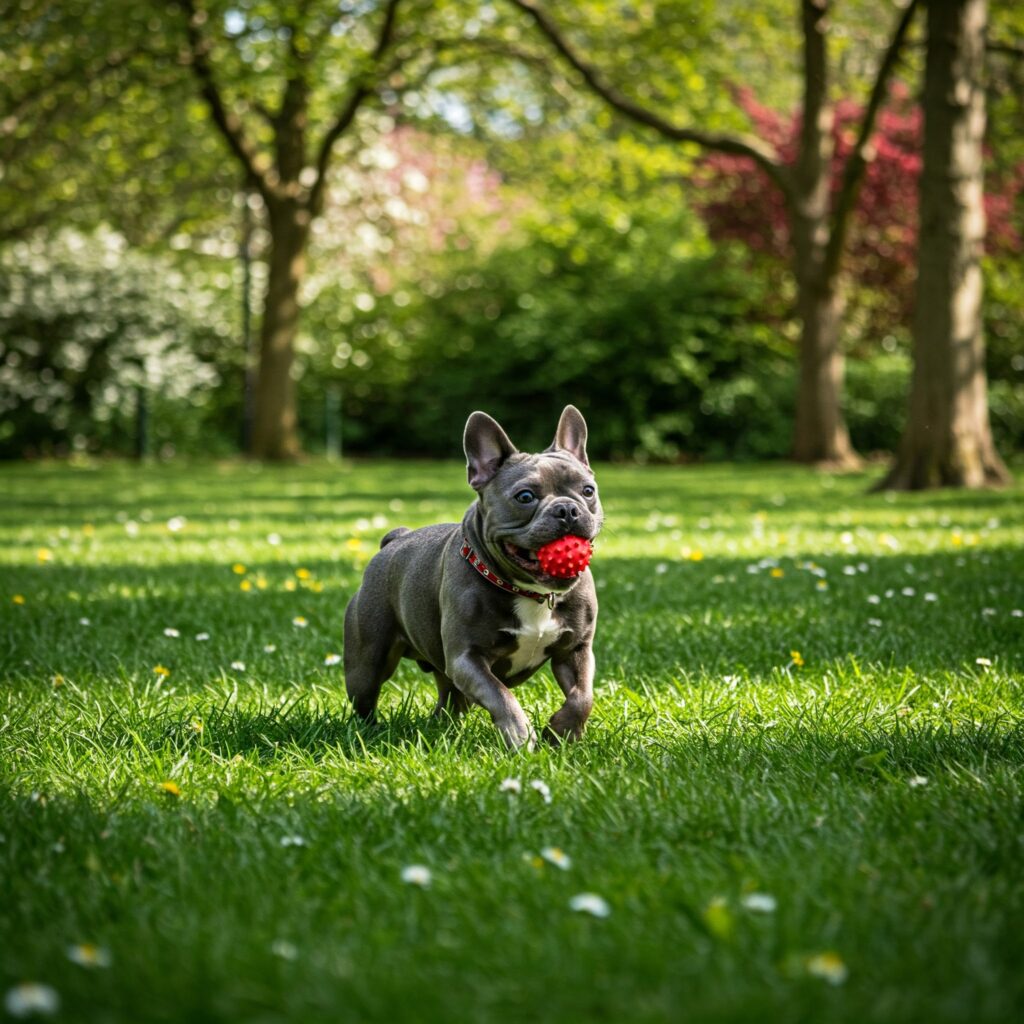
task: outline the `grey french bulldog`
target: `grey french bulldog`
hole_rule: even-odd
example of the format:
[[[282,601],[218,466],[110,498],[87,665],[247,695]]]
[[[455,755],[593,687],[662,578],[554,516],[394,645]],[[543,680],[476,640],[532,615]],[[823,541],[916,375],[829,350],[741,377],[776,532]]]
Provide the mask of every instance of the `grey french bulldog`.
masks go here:
[[[347,693],[360,717],[373,719],[381,688],[406,656],[434,675],[439,693],[435,714],[459,715],[474,703],[486,708],[508,747],[534,746],[537,736],[510,688],[528,680],[547,660],[566,699],[543,732],[551,742],[580,738],[592,706],[594,666],[592,649],[597,613],[595,586],[589,569],[569,580],[544,573],[535,553],[546,544],[570,533],[592,541],[602,526],[603,514],[586,452],[587,426],[581,413],[570,404],[562,412],[552,445],[538,455],[519,452],[495,419],[480,411],[471,413],[463,433],[469,483],[478,496],[459,524],[440,524],[413,530],[402,526],[388,533],[365,571],[361,586],[347,607],[344,628],[344,661]]]

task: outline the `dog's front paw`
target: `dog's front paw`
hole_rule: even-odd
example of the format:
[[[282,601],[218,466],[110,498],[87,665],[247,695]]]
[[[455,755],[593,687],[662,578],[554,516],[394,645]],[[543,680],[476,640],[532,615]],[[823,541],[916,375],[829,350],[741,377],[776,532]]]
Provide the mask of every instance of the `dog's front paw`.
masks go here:
[[[553,715],[549,722],[544,728],[542,734],[545,741],[554,746],[558,746],[564,743],[581,739],[585,728],[585,720],[571,714],[565,714],[561,711]]]
[[[535,750],[539,741],[535,731],[528,721],[524,717],[520,719],[511,719],[498,725],[498,730],[507,747],[513,751],[524,749],[531,752]]]

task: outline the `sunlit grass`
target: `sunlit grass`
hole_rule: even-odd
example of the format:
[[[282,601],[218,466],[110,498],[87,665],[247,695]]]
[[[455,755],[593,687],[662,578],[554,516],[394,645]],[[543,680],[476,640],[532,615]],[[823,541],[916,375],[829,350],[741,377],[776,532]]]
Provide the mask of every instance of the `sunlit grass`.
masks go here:
[[[1022,683],[1024,666],[1024,504],[1021,491],[869,498],[865,478],[820,476],[788,468],[600,469],[608,526],[592,563],[600,594],[597,704],[585,742],[567,750],[507,755],[481,711],[456,726],[431,720],[432,686],[409,664],[385,691],[383,725],[371,730],[352,723],[343,694],[340,618],[363,568],[387,527],[458,519],[470,499],[460,464],[254,467],[5,467],[0,474],[0,660],[4,685],[0,741],[3,795],[0,985],[39,981],[59,993],[67,1020],[663,1020],[668,1019],[1011,1020],[1022,1006]],[[538,725],[559,703],[547,673],[517,692]],[[585,892],[607,902],[607,918],[585,912],[569,905]],[[403,882],[404,867],[427,868],[429,885]],[[564,869],[540,853],[554,846],[569,860]]]

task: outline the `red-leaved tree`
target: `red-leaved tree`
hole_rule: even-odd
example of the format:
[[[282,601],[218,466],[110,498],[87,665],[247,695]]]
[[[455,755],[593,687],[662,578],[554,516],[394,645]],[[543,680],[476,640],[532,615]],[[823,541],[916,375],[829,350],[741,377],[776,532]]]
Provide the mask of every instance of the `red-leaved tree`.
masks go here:
[[[878,114],[872,149],[849,226],[843,270],[853,289],[871,289],[877,298],[873,306],[878,317],[908,322],[913,310],[918,238],[918,187],[922,164],[923,118],[904,83],[894,83],[887,104]],[[792,260],[791,222],[784,198],[770,177],[748,158],[713,152],[703,160],[703,185],[696,203],[713,239],[739,241],[752,251],[776,259],[784,267]],[[988,230],[986,241],[988,252],[1006,255],[1022,251],[1022,238],[1012,216],[1016,200],[1024,188],[1024,166],[989,180],[984,200]],[[800,111],[785,116],[760,104],[750,89],[737,88],[734,96],[761,138],[773,145],[783,161],[794,165],[798,153],[802,117]],[[862,105],[846,98],[835,104],[830,184],[833,203],[838,198],[845,166],[851,155],[864,114]],[[886,331],[887,324],[877,321],[870,326]]]
[[[793,456],[797,461],[838,466],[857,466],[859,459],[851,444],[842,409],[844,362],[841,333],[845,303],[843,272],[850,221],[865,171],[872,162],[876,124],[919,0],[910,0],[897,8],[894,27],[877,66],[863,116],[851,141],[837,192],[833,189],[834,131],[837,104],[832,96],[832,64],[829,53],[829,30],[832,23],[832,0],[795,0],[803,39],[801,68],[802,106],[798,139],[794,150],[791,136],[778,125],[767,126],[778,136],[774,140],[757,130],[739,135],[706,130],[700,125],[676,122],[653,106],[619,90],[586,56],[572,29],[561,26],[572,15],[572,5],[563,5],[556,14],[537,0],[509,0],[529,18],[589,90],[622,115],[676,143],[699,146],[707,152],[751,161],[774,183],[792,241],[790,267],[796,289],[796,312],[800,323]],[[789,143],[789,153],[779,149]]]

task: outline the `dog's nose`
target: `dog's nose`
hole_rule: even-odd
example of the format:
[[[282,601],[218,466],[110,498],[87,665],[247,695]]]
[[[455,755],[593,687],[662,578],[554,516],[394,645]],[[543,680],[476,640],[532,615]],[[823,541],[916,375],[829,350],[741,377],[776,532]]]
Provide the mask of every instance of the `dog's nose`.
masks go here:
[[[578,506],[571,502],[561,502],[553,506],[552,513],[556,519],[563,521],[577,520],[580,516],[580,510]]]

